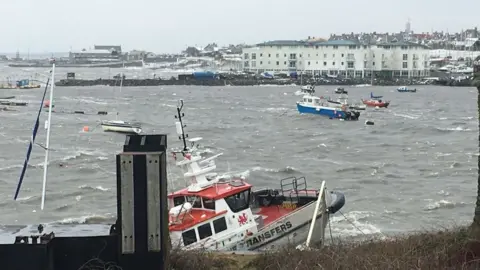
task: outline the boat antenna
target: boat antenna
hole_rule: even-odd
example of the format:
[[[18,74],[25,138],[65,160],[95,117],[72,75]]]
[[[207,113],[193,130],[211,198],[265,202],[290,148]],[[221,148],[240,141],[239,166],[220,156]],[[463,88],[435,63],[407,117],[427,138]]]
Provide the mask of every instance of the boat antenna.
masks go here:
[[[186,140],[186,139],[188,136],[189,135],[184,133],[184,128],[187,126],[183,124],[182,117],[184,117],[185,116],[183,112],[182,113],[183,106],[184,104],[182,99],[180,99],[179,102],[180,105],[178,106],[177,104],[177,115],[175,115],[175,118],[180,120],[176,124],[177,130],[177,134],[182,135],[178,137],[180,138],[178,139],[182,140],[184,146],[183,151],[188,151]]]

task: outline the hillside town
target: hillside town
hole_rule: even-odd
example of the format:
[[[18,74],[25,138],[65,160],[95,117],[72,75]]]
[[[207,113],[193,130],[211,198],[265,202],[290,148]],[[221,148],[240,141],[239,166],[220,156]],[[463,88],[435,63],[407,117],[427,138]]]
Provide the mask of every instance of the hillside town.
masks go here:
[[[213,43],[202,46],[189,46],[177,54],[159,54],[142,50],[123,51],[120,45],[94,45],[93,48],[70,51],[67,56],[60,57],[56,56],[42,59],[23,58],[18,51],[14,58],[0,55],[0,62],[5,62],[11,67],[35,67],[48,66],[54,58],[58,66],[73,67],[135,67],[159,70],[228,72],[245,72],[268,77],[298,73],[308,76],[338,76],[350,78],[390,77],[395,78],[423,78],[447,76],[462,80],[470,77],[473,71],[473,62],[480,54],[480,33],[477,27],[454,33],[446,31],[437,31],[417,33],[412,30],[411,23],[407,22],[404,30],[394,33],[354,33],[332,34],[328,37],[309,36],[301,40],[273,40],[260,42],[256,44],[232,44],[223,46]]]

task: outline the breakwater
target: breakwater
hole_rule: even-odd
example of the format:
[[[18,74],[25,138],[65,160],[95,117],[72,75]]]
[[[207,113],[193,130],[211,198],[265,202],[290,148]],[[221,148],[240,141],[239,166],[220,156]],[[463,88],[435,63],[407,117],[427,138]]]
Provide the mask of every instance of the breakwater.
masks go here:
[[[172,79],[165,80],[161,79],[125,79],[122,86],[129,87],[154,86],[184,86],[188,85],[201,86],[244,86],[267,85],[304,85],[308,84],[323,85],[351,85],[370,84],[371,80],[353,79],[328,79],[312,81],[314,80],[286,79],[218,79],[204,80],[190,79],[186,80]],[[96,86],[100,85],[109,86],[119,85],[118,80],[112,79],[79,80],[75,79],[71,80],[66,79],[55,82],[56,86],[60,86],[64,87],[73,86],[79,87],[84,86]],[[395,80],[375,80],[373,85],[386,86],[411,85],[419,85],[420,83],[414,80],[403,80],[399,81]],[[437,84],[448,85],[447,82],[437,82]],[[461,85],[453,85],[457,87]]]

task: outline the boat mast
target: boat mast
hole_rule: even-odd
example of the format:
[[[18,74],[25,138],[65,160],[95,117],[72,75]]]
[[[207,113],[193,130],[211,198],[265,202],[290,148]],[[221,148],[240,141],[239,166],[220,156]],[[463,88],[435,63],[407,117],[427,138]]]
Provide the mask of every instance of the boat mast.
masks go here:
[[[186,137],[188,137],[188,135],[185,135],[184,131],[184,127],[186,127],[186,125],[183,125],[182,118],[185,115],[181,111],[183,107],[183,100],[180,100],[180,106],[177,106],[177,116],[174,117],[179,119],[179,122],[177,122],[177,133],[181,133],[181,137],[178,139],[181,139],[183,143],[184,147],[183,151],[187,151],[188,150],[186,142]]]
[[[53,103],[53,94],[55,81],[54,80],[55,67],[55,63],[53,63],[52,70],[51,84],[50,93],[50,102],[48,114],[47,127],[47,133],[45,149],[45,158],[44,165],[43,184],[42,191],[41,206],[41,210],[43,210],[45,201],[46,186],[48,167],[49,142],[50,142],[51,120],[52,111]]]
[[[123,71],[120,73],[121,77],[120,82],[119,92],[120,94],[122,89],[123,83]],[[118,104],[118,96],[116,99],[117,106],[116,119],[117,121],[118,119],[118,114],[119,116],[118,107],[119,107]]]

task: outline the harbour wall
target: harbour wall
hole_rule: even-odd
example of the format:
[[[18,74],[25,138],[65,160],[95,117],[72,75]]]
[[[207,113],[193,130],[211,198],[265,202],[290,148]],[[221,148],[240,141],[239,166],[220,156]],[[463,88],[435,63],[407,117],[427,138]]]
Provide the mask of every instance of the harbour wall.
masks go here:
[[[156,86],[227,86],[245,86],[268,85],[305,85],[314,83],[316,85],[348,85],[371,84],[370,80],[353,79],[341,80],[320,80],[315,82],[310,80],[291,79],[210,79],[206,80],[190,79],[186,80],[172,79],[167,80],[157,79],[125,79],[122,86],[129,87]],[[101,85],[110,86],[119,85],[118,80],[112,79],[78,80],[74,79],[72,80],[61,80],[55,83],[56,86],[68,87],[69,86],[77,87],[84,86],[96,86]],[[418,85],[423,84],[419,81],[411,80],[375,80],[373,85],[386,86]],[[447,86],[471,86],[471,80],[458,81],[456,80],[441,80],[429,83]]]

